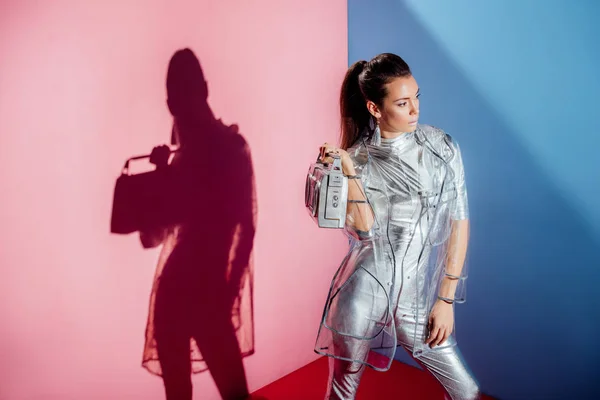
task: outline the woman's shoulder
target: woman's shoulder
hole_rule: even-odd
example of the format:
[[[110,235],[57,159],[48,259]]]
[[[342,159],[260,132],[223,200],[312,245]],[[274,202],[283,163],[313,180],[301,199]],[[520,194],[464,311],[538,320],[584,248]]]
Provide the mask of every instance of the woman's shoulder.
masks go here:
[[[435,142],[447,141],[454,142],[454,138],[448,133],[442,129],[438,127],[432,125],[424,124],[419,124],[417,132],[424,136],[424,137],[430,141]]]
[[[238,125],[236,124],[227,125],[220,120],[218,120],[220,133],[215,137],[222,141],[221,147],[226,148],[229,153],[244,153],[249,152],[249,145],[247,141],[244,136],[240,133]]]
[[[417,136],[420,136],[422,140],[430,142],[435,148],[440,149],[446,147],[450,147],[454,149],[458,148],[458,143],[455,137],[450,134],[444,130],[438,127],[431,125],[423,125],[419,124],[417,131]]]
[[[368,153],[366,147],[362,142],[358,142],[346,150],[355,165],[360,165],[366,163],[368,158]]]
[[[419,125],[416,133],[422,142],[427,142],[438,152],[445,158],[449,159],[453,158],[456,153],[459,149],[458,143],[454,137],[442,129],[431,125]]]

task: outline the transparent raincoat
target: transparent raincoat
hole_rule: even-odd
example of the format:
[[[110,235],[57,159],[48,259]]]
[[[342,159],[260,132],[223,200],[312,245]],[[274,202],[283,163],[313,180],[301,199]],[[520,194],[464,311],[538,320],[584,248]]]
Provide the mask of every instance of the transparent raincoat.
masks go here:
[[[465,260],[468,235],[468,207],[464,173],[460,151],[456,142],[440,129],[420,124],[415,132],[402,134],[398,139],[382,139],[377,131],[365,135],[348,150],[363,188],[374,222],[368,230],[360,230],[354,225],[359,204],[349,206],[344,230],[350,241],[349,250],[333,278],[320,325],[315,347],[316,353],[363,364],[382,371],[389,369],[398,345],[397,330],[403,316],[419,323],[407,324],[413,344],[410,349],[416,359],[426,353],[456,345],[455,335],[432,349],[423,340],[430,311],[440,295],[440,286],[444,277],[455,280],[456,288],[451,299],[456,303],[465,302],[467,271]]]
[[[162,341],[167,353],[182,336],[189,344],[189,350],[182,346],[191,363],[191,373],[205,372],[208,367],[202,349],[219,348],[223,354],[226,347],[239,346],[239,358],[254,354],[253,269],[252,251],[257,217],[257,206],[253,170],[249,146],[234,126],[226,126],[219,120],[205,127],[201,141],[195,142],[178,152],[172,162],[168,191],[171,201],[164,218],[157,217],[165,210],[154,210],[150,215],[155,219],[170,221],[168,225],[140,232],[146,247],[162,245],[150,298],[142,364],[150,373],[163,376],[159,346]],[[233,330],[237,343],[228,343],[218,338],[227,336],[228,330]],[[216,332],[211,335],[201,335],[197,332]],[[215,147],[223,151],[215,153]]]

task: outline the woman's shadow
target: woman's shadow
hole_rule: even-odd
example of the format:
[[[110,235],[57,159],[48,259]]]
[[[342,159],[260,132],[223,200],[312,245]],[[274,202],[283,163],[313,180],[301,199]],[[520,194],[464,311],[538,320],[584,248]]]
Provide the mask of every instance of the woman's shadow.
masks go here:
[[[155,180],[146,199],[141,198],[135,213],[141,216],[138,228],[144,249],[162,245],[151,295],[144,350],[143,365],[149,372],[163,377],[167,400],[192,399],[191,374],[209,370],[223,399],[245,399],[249,395],[242,358],[254,353],[253,320],[253,271],[251,258],[257,214],[253,171],[249,147],[235,126],[226,126],[214,116],[207,102],[208,89],[199,61],[190,49],[176,51],[170,61],[167,76],[168,107],[173,117],[172,143],[179,147],[169,164],[171,150],[166,146],[154,147],[149,161],[156,165]]]

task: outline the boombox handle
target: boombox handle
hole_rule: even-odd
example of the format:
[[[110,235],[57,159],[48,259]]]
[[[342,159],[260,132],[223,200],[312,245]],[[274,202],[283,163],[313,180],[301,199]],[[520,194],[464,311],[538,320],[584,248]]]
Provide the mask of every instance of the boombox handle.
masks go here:
[[[327,153],[327,155],[333,158],[333,169],[342,170],[341,159],[339,155],[335,154]],[[317,162],[319,162],[320,155],[318,156],[317,157]],[[330,163],[323,163],[323,165],[327,165]]]
[[[148,155],[142,155],[131,157],[126,160],[121,173],[123,175],[129,175],[129,169],[131,160],[132,161],[150,158],[150,154],[146,154]],[[171,149],[171,154],[175,153],[175,152],[179,151],[178,147],[177,149]]]

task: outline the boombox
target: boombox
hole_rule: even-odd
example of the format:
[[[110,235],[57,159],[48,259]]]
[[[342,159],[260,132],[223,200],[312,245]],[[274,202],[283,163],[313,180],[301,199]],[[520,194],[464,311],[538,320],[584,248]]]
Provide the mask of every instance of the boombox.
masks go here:
[[[333,155],[333,163],[323,163],[318,161],[312,164],[309,169],[306,180],[305,193],[305,204],[310,215],[320,228],[336,228],[341,229],[345,226],[348,189],[348,179],[342,172],[340,156]]]
[[[177,179],[171,165],[159,170],[153,170],[132,175],[130,168],[130,162],[137,160],[148,159],[150,155],[142,155],[127,159],[114,188],[110,228],[111,233],[122,234],[129,234],[137,231],[153,229],[160,226],[164,226],[172,222],[171,210],[175,207],[173,203],[177,201],[174,183]],[[171,150],[172,154],[177,150]]]

